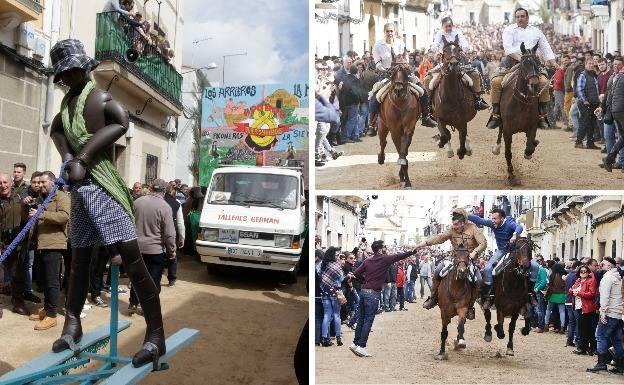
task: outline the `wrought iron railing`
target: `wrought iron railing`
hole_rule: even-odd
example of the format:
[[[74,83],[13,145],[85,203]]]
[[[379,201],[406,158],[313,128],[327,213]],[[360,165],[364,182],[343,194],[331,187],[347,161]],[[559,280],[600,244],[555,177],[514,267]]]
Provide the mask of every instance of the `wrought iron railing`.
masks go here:
[[[182,77],[157,49],[155,45],[151,44],[136,27],[132,25],[126,17],[117,12],[107,12],[97,14],[96,22],[97,24],[95,57],[99,60],[113,60],[141,79],[156,91],[181,109],[181,102],[180,97],[181,93]],[[129,49],[136,49],[140,56],[136,61],[132,63],[126,60],[125,55]]]

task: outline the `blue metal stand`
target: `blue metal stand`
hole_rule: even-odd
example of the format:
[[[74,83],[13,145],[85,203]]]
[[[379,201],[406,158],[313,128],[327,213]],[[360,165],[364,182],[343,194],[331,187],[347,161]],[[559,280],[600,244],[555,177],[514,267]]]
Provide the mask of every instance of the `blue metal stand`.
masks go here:
[[[117,336],[119,332],[128,328],[132,324],[128,321],[118,321],[118,283],[119,269],[118,265],[113,264],[111,270],[111,320],[109,326],[104,326],[84,335],[79,346],[79,351],[75,352],[68,350],[59,353],[47,352],[26,364],[0,377],[0,385],[36,384],[41,385],[76,383],[86,385],[104,379],[103,384],[136,384],[153,370],[151,362],[138,368],[134,368],[129,357],[118,356],[117,350],[118,344]],[[184,347],[192,342],[198,337],[199,330],[184,328],[179,330],[166,340],[167,353],[160,358],[160,371],[170,368],[166,361]],[[87,364],[92,360],[101,361],[104,365],[93,371],[85,371],[74,374],[63,374],[70,370]],[[100,354],[89,351],[99,344],[105,343],[109,339],[109,355]]]

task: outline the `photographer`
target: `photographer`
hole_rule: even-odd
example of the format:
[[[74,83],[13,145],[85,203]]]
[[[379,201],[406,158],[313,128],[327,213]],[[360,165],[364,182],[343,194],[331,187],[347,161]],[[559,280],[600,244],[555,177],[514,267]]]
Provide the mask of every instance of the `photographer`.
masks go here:
[[[36,303],[41,303],[41,299],[32,292],[33,270],[35,273],[36,281],[39,287],[43,287],[40,274],[36,274],[39,270],[38,261],[35,257],[35,253],[37,248],[35,239],[36,235],[35,233],[36,229],[32,228],[23,242],[22,253],[24,264],[24,300]],[[29,209],[34,208],[36,209],[41,202],[40,191],[40,182],[41,172],[36,171],[32,173],[29,186],[25,189],[23,194],[19,194],[23,204]]]
[[[19,232],[26,220],[27,213],[26,208],[21,202],[20,197],[12,190],[12,182],[9,175],[5,173],[0,173],[0,253],[4,252]],[[24,289],[24,268],[22,254],[19,245],[8,257],[4,262],[4,266],[11,276],[11,293],[12,311],[17,314],[29,316],[29,313],[25,306],[23,295]]]
[[[60,296],[60,276],[63,254],[67,247],[67,226],[70,214],[70,200],[68,194],[59,190],[38,219],[34,238],[39,252],[44,285],[44,307],[35,314],[31,315],[29,319],[38,322],[33,329],[37,330],[47,330],[57,325],[57,309]],[[40,190],[43,199],[53,190],[56,177],[51,171],[44,171],[40,178]],[[28,216],[33,217],[38,209],[33,207],[29,209]]]

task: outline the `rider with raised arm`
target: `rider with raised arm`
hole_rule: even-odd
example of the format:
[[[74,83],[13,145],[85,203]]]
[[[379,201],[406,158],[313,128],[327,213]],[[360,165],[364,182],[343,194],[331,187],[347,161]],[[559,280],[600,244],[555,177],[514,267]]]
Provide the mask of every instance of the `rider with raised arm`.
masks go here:
[[[490,213],[490,219],[485,219],[473,214],[468,214],[468,219],[472,222],[480,226],[486,226],[493,230],[497,245],[497,249],[493,256],[487,262],[483,271],[483,275],[484,285],[481,292],[483,308],[487,309],[493,304],[494,298],[492,287],[493,287],[493,273],[494,265],[500,260],[502,256],[507,256],[509,247],[515,243],[517,239],[522,233],[524,229],[522,225],[516,222],[514,218],[510,216],[506,216],[505,211],[499,208],[494,208]],[[534,285],[537,278],[539,266],[534,260],[531,260],[531,271],[528,288],[529,294],[532,298]]]
[[[454,42],[457,37],[457,43],[464,53],[470,50],[470,45],[462,32],[459,28],[454,26],[452,19],[448,16],[441,19],[442,28],[437,31],[435,35],[434,40],[431,46],[431,50],[435,52],[439,59],[442,55],[445,42]],[[471,79],[473,83],[471,87],[475,96],[474,108],[478,110],[484,110],[490,107],[481,97],[483,93],[481,86],[481,77],[479,72],[470,64],[466,64],[461,67]],[[439,73],[442,67],[441,62],[430,71],[424,79],[424,83],[429,93],[433,91],[429,86],[434,74]]]
[[[380,108],[380,104],[376,97],[376,91],[379,90],[379,83],[385,79],[387,72],[392,66],[392,50],[396,56],[405,54],[405,44],[401,39],[395,37],[395,23],[387,23],[384,27],[384,39],[377,41],[374,46],[372,52],[376,70],[381,74],[379,81],[373,88],[373,93],[369,99],[369,123],[376,126],[376,118]],[[426,91],[419,98],[422,107],[421,124],[427,127],[436,127],[436,122],[432,118],[430,114],[428,96]],[[421,81],[415,76],[410,76],[409,81],[417,85]]]
[[[452,225],[445,232],[431,237],[416,246],[417,249],[432,245],[441,244],[447,241],[451,241],[451,255],[460,244],[465,246],[469,252],[471,261],[474,263],[478,257],[487,247],[487,242],[481,230],[474,223],[467,223],[468,213],[463,209],[454,209],[452,212]],[[433,286],[431,290],[431,297],[428,298],[422,306],[426,309],[430,309],[436,306],[437,302],[437,290],[441,280],[440,274],[445,265],[442,261],[437,266],[434,275]],[[467,318],[474,319],[474,300],[471,298]],[[482,281],[479,269],[475,269],[475,283],[478,287],[481,286]]]
[[[502,90],[502,81],[505,74],[515,65],[521,61],[521,46],[523,42],[526,49],[530,49],[537,44],[538,48],[547,64],[552,67],[556,67],[555,55],[545,36],[538,28],[528,25],[529,16],[527,10],[523,8],[519,8],[514,12],[516,23],[506,27],[503,31],[502,37],[504,50],[506,56],[501,60],[499,71],[491,80],[491,100],[493,109],[491,117],[487,124],[488,128],[492,129],[500,126],[501,122],[500,111],[500,101]],[[539,115],[538,128],[548,128],[549,125],[546,119],[547,109],[547,104],[550,100],[550,96],[548,88],[549,84],[549,80],[543,70],[539,77],[539,86],[541,90],[538,107]]]

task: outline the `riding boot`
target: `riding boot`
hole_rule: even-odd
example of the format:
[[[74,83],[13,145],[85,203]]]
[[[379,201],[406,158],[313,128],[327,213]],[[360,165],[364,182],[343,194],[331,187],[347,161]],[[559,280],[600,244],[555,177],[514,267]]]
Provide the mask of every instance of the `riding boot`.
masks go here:
[[[369,125],[368,136],[373,137],[377,135],[377,122],[378,114],[376,113],[370,113],[369,116]]]
[[[422,109],[421,124],[426,127],[435,127],[437,126],[437,122],[435,121],[431,115],[431,110],[430,112],[428,97],[425,96],[426,94],[420,98],[421,107]]]
[[[549,128],[550,124],[548,123],[546,115],[547,115],[547,107],[548,103],[540,102],[538,105],[539,120],[538,121],[538,128],[545,129]]]
[[[158,370],[158,358],[166,353],[165,339],[159,295],[156,285],[149,274],[139,249],[137,240],[115,244],[121,256],[125,270],[132,284],[133,289],[137,295],[146,321],[146,329],[143,346],[134,356],[132,361],[133,367],[139,367],[147,363],[152,362],[155,370]]]
[[[475,97],[474,108],[477,110],[485,110],[489,108],[490,106],[482,99],[481,94],[482,93],[474,93]]]
[[[615,367],[611,369],[609,369],[609,372],[615,374],[624,374],[624,357],[622,358],[615,359]]]
[[[337,134],[333,133],[329,133],[327,136],[328,142],[329,140],[331,147],[336,146],[338,145],[337,138]]]
[[[492,129],[499,127],[501,123],[500,110],[500,104],[498,103],[493,103],[492,106],[492,113],[490,118],[488,122],[487,123],[487,128]]]
[[[531,305],[536,306],[537,304],[537,300],[535,295],[534,288],[535,282],[531,281],[529,277],[527,277],[528,291],[528,300]]]
[[[78,349],[77,345],[81,340],[83,334],[82,331],[80,317],[89,289],[89,271],[92,248],[71,248],[72,256],[71,269],[65,307],[65,319],[63,329],[60,338],[53,342],[52,350],[56,353],[69,349],[74,351]]]
[[[434,277],[433,284],[431,291],[431,295],[423,304],[423,308],[427,309],[431,309],[435,307],[437,304],[437,292],[439,284],[439,279]]]
[[[591,368],[586,369],[587,372],[592,372],[594,373],[602,371],[607,371],[607,362],[608,358],[607,354],[602,353],[598,353],[598,360],[595,366]]]
[[[492,305],[494,303],[493,286],[493,285],[484,284],[482,290],[482,307],[484,310],[488,310]]]

